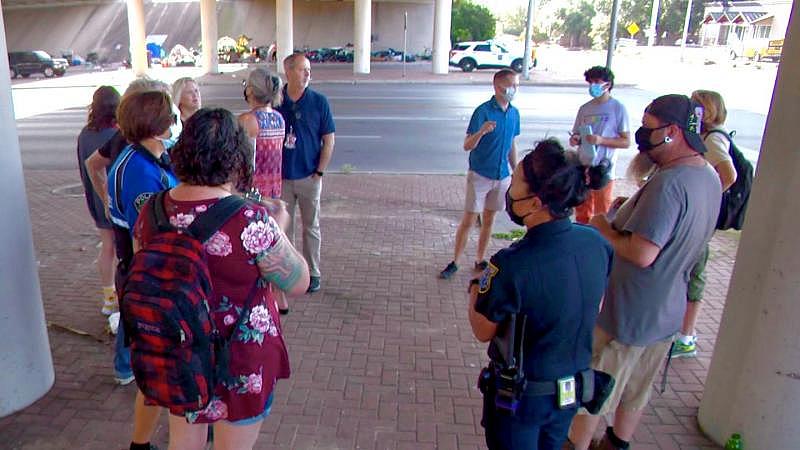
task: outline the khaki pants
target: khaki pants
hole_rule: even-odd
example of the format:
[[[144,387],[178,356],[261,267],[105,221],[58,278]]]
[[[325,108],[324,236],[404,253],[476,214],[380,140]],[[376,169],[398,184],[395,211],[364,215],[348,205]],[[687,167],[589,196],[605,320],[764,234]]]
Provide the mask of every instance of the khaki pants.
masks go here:
[[[601,409],[599,415],[604,415],[615,411],[618,406],[627,411],[634,411],[642,409],[647,406],[653,388],[652,386],[669,351],[673,338],[668,338],[643,347],[623,344],[617,341],[610,335],[596,325],[593,335],[593,347],[592,368],[612,375],[615,379],[615,383],[612,393]],[[581,415],[587,413],[584,409],[580,410]]]
[[[321,237],[319,221],[321,186],[321,178],[308,177],[303,179],[291,180],[283,179],[281,199],[286,202],[290,218],[290,226],[287,235],[296,247],[295,231],[296,223],[295,219],[297,206],[299,206],[302,223],[303,244],[302,251],[308,265],[311,276],[320,277],[320,271],[319,267],[320,261]]]

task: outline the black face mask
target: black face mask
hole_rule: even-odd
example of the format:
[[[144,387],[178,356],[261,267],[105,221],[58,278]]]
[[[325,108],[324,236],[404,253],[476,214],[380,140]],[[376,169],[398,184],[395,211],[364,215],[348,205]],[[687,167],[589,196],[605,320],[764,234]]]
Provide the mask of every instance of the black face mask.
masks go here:
[[[513,199],[510,194],[510,186],[505,195],[505,209],[510,220],[517,225],[524,226],[524,218],[531,214],[531,212],[522,216],[517,215],[513,210],[513,202],[521,201],[535,197],[535,195],[531,195],[523,198],[517,199]]]
[[[638,129],[635,133],[635,141],[637,144],[639,150],[645,152],[649,151],[670,141],[666,138],[660,142],[656,144],[651,143],[651,136],[654,131],[668,127],[671,124],[668,124],[663,126],[655,128],[648,128],[643,126]]]

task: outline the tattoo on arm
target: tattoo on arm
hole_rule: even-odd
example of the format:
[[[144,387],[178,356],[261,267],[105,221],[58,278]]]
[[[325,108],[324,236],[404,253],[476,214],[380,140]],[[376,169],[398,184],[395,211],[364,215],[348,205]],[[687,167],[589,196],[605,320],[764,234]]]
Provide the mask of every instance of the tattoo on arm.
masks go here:
[[[305,270],[307,270],[305,261],[302,257],[292,245],[282,231],[278,231],[279,235],[274,245],[269,249],[263,252],[256,257],[256,262],[262,276],[262,280],[271,283],[281,290],[286,292],[291,291],[302,277]]]

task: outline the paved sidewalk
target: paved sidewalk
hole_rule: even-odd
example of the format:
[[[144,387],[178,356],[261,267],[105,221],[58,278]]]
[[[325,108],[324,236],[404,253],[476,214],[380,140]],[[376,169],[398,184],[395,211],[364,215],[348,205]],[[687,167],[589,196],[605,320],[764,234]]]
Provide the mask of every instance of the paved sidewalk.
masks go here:
[[[475,386],[477,374],[486,361],[485,346],[474,341],[467,321],[465,287],[472,272],[462,271],[452,281],[437,280],[436,274],[450,258],[455,228],[463,200],[463,176],[326,175],[322,210],[323,250],[323,290],[295,301],[284,325],[293,375],[278,384],[272,415],[264,423],[257,449],[483,449],[479,393]],[[0,420],[0,443],[8,449],[125,449],[131,432],[134,386],[119,387],[112,384],[111,341],[104,333],[104,319],[99,312],[99,285],[93,263],[97,245],[82,197],[61,194],[57,189],[80,182],[73,171],[30,170],[26,175],[44,301],[56,373],[56,383],[47,395],[23,411]],[[635,438],[634,449],[684,449],[717,448],[698,431],[696,416],[738,241],[735,234],[721,233],[714,238],[708,267],[709,297],[700,320],[700,354],[698,359],[673,361],[666,394],[655,394]],[[166,420],[163,416],[154,442],[166,444]],[[491,252],[508,244],[494,239]],[[466,256],[471,257],[475,248],[474,235]],[[620,182],[621,193],[632,189]]]

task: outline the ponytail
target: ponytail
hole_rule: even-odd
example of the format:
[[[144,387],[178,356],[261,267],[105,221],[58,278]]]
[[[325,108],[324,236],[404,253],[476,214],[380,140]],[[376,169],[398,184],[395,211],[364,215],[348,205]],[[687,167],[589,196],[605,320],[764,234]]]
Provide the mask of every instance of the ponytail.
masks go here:
[[[523,158],[523,172],[532,191],[548,209],[551,215],[557,219],[565,218],[572,214],[572,209],[585,201],[590,190],[596,190],[608,185],[611,162],[605,159],[595,166],[585,166],[580,163],[576,153],[572,151],[565,151],[558,140],[551,138],[539,142],[534,150]]]

